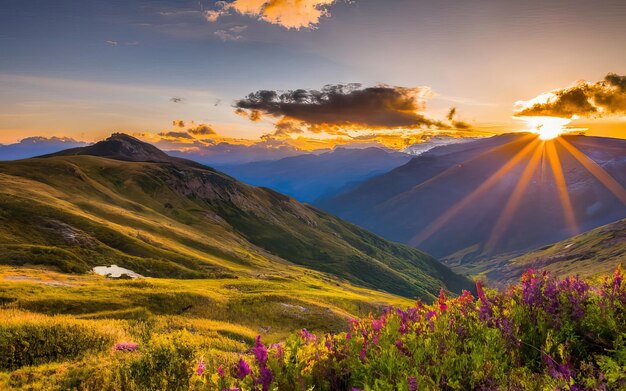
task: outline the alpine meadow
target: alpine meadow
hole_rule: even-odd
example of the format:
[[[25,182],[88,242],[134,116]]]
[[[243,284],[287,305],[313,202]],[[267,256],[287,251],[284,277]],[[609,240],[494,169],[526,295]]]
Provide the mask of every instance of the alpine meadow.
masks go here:
[[[626,390],[626,50],[626,5],[623,1],[497,0],[431,2],[420,0],[115,0],[4,0],[0,16],[0,390],[61,391],[479,391]]]

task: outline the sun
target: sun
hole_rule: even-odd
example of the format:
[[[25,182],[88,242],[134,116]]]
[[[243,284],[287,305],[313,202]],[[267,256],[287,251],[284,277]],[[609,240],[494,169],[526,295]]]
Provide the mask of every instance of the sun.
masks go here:
[[[542,116],[538,116],[536,117],[521,117],[519,118],[527,122],[530,131],[539,135],[540,140],[548,140],[553,139],[570,130],[565,127],[571,122],[571,119],[558,117]]]

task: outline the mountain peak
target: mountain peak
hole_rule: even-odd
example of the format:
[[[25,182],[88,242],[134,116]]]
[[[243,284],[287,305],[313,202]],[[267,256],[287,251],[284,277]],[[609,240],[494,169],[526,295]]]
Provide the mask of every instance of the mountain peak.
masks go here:
[[[197,163],[183,159],[170,156],[155,146],[124,133],[114,133],[106,139],[89,146],[69,149],[45,156],[43,157],[85,155],[103,157],[118,160],[140,162],[175,163],[184,163],[192,165],[197,165]]]

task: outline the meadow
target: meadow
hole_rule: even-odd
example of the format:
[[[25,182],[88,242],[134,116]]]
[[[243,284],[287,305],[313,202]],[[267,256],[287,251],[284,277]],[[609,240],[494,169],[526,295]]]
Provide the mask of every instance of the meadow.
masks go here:
[[[1,370],[0,385],[5,388],[25,389],[130,390],[475,390],[597,390],[620,390],[626,388],[626,283],[620,267],[610,276],[588,280],[570,277],[560,279],[543,272],[527,271],[519,283],[501,291],[488,289],[477,283],[475,295],[467,291],[456,297],[448,297],[443,290],[434,303],[414,302],[361,289],[337,287],[337,292],[316,291],[314,286],[286,281],[280,283],[245,280],[185,280],[146,279],[110,281],[98,276],[67,275],[48,271],[3,267],[0,287],[3,303],[0,316],[5,320],[0,327]]]

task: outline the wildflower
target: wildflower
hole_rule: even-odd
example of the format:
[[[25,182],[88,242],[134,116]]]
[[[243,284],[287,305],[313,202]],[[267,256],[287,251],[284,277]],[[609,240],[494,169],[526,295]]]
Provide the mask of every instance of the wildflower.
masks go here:
[[[239,379],[242,379],[251,373],[249,365],[243,358],[240,358],[238,365],[237,371],[237,375]]]
[[[271,383],[273,379],[273,375],[270,369],[263,367],[264,368],[260,368],[260,377],[258,381],[262,387],[262,391],[268,391]]]
[[[411,391],[417,391],[418,389],[418,383],[416,377],[412,376],[409,376],[407,379],[408,390]]]
[[[206,365],[202,359],[199,362],[196,370],[196,374],[199,376],[201,376],[204,372],[206,369]]]
[[[445,293],[443,288],[441,288],[438,300],[438,303],[440,310],[442,313],[446,311],[448,306],[447,307]]]
[[[376,319],[372,320],[372,327],[373,331],[377,332],[381,330],[383,327],[385,323],[384,318],[380,318],[382,319]]]
[[[263,367],[266,365],[268,358],[268,354],[267,349],[263,343],[261,341],[261,337],[259,334],[256,338],[255,346],[252,350],[259,366]]]
[[[225,376],[225,372],[223,366],[221,365],[217,368],[217,372],[220,377],[224,377]]]
[[[306,342],[314,342],[318,339],[317,338],[314,334],[309,332],[306,328],[303,328],[299,333],[300,337]]]
[[[114,350],[117,351],[122,351],[131,352],[135,351],[139,349],[139,344],[131,342],[121,342],[123,343],[118,343],[114,346]]]
[[[282,343],[275,343],[270,346],[270,350],[271,349],[275,350],[274,356],[280,360],[281,359],[284,357],[284,348]]]

